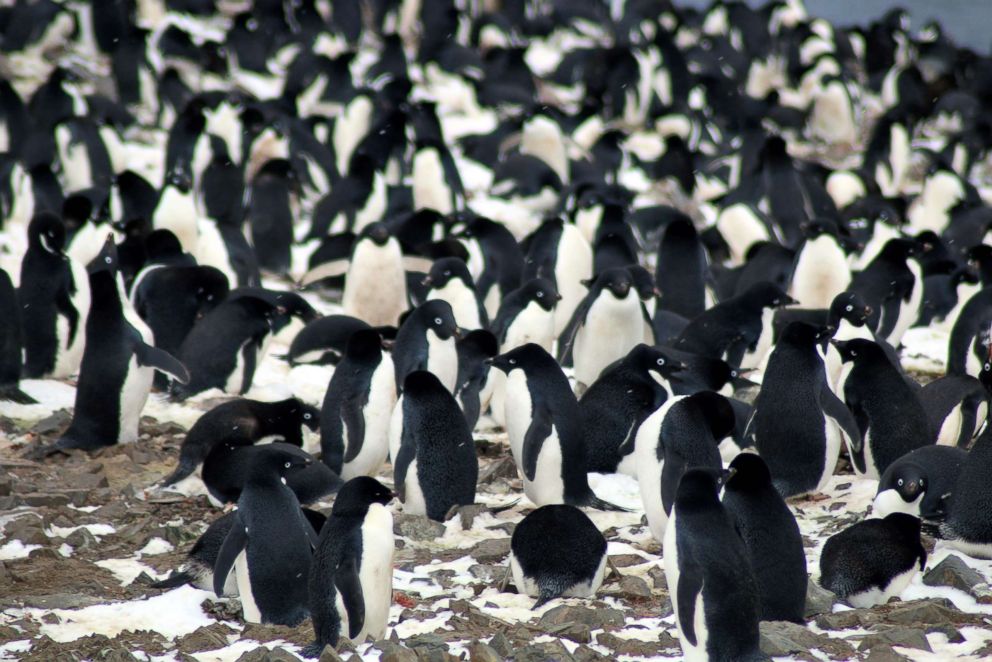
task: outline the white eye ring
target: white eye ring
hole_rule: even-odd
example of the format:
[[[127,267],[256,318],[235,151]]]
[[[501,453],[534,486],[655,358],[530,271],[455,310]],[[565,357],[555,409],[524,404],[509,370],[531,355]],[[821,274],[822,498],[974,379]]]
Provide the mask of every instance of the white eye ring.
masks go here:
[[[992,364],[991,364],[987,362],[984,365],[983,369],[986,371],[992,370]]]
[[[284,466],[288,469],[289,468],[291,467],[291,462],[286,462]]]
[[[108,257],[105,257],[105,262],[106,264],[110,264],[112,263],[112,259],[110,256],[106,256]]]
[[[853,306],[849,304],[845,307],[845,311],[847,312],[851,312],[853,310]]]
[[[304,415],[304,419],[306,420],[310,420],[311,416],[311,414],[309,413],[305,413]]]
[[[435,319],[434,317],[434,324],[438,326],[439,326],[442,324],[442,320],[440,317],[436,317]]]
[[[508,363],[512,365],[516,365],[517,361],[516,360],[512,358],[508,360]]]
[[[445,276],[450,276],[451,274],[450,270],[447,270],[443,272],[444,277]]]
[[[665,364],[665,359],[663,358],[658,358],[657,361],[657,365],[661,366]]]
[[[543,298],[544,294],[543,291],[538,291],[535,296],[538,298]]]
[[[898,486],[900,486],[900,487],[904,485],[904,481],[901,477],[897,482]]]
[[[246,26],[249,31],[253,31],[257,30],[258,26],[258,22],[254,18],[247,20]]]

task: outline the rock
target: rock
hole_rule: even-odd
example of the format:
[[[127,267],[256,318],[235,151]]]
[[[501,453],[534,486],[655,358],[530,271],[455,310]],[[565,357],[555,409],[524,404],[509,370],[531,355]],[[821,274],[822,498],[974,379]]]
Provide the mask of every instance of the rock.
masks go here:
[[[885,620],[892,623],[919,627],[930,624],[955,623],[981,623],[981,618],[957,610],[948,599],[932,599],[919,600],[908,603],[889,612]]]
[[[263,646],[262,646],[246,652],[237,658],[236,662],[298,662],[299,658],[282,648],[277,647],[270,650]]]
[[[467,530],[471,529],[475,518],[484,513],[488,512],[488,507],[481,504],[474,504],[459,507],[457,511],[462,529]]]
[[[926,628],[926,634],[936,633],[940,633],[947,637],[949,643],[961,643],[965,641],[965,638],[959,630],[952,625],[948,624],[935,624]]]
[[[969,593],[973,587],[984,582],[982,576],[968,565],[957,555],[951,554],[946,557],[936,566],[926,573],[923,578],[923,583],[930,586],[949,586]]]
[[[632,566],[641,565],[650,562],[649,560],[635,554],[623,554],[619,555],[611,555],[609,558],[617,568],[631,567]]]
[[[833,659],[848,659],[855,656],[854,650],[848,642],[812,632],[802,625],[785,621],[762,621],[760,625],[760,649],[768,656],[786,656],[807,651],[814,648],[821,650]]]
[[[572,656],[575,662],[608,662],[614,658],[602,654],[585,645],[581,645],[572,652]]]
[[[425,517],[399,513],[394,515],[394,534],[409,538],[415,541],[428,541],[433,540],[444,535],[446,529],[444,524],[430,520]]]
[[[909,627],[891,627],[865,635],[858,646],[858,651],[867,651],[878,645],[884,644],[932,652],[923,630]]]
[[[318,662],[343,662],[342,658],[338,654],[331,645],[326,645],[322,651],[318,660]]]
[[[98,544],[97,538],[86,528],[81,528],[74,531],[65,538],[65,542],[70,545],[75,549],[88,549]]]
[[[487,583],[497,582],[502,579],[506,571],[506,567],[504,566],[490,564],[488,565],[476,564],[469,567],[469,573],[475,578],[482,580]]]
[[[826,630],[840,630],[858,627],[867,627],[878,622],[881,618],[880,614],[868,609],[853,609],[844,611],[832,613],[826,613],[816,617],[815,623],[819,627]]]
[[[647,575],[652,579],[653,588],[658,589],[667,590],[667,580],[664,573],[664,570],[656,565],[649,569]]]
[[[513,653],[513,647],[512,645],[503,632],[498,632],[490,639],[489,646],[504,658],[510,657]]]
[[[4,538],[7,540],[19,540],[26,545],[30,544],[45,545],[49,543],[49,538],[45,532],[44,527],[44,523],[41,518],[31,515],[27,515],[16,518],[5,527],[4,532]]]
[[[808,619],[823,614],[830,613],[834,604],[837,600],[836,595],[832,592],[823,588],[809,578],[807,586],[805,610],[804,616]]]
[[[651,589],[645,580],[640,577],[628,575],[623,575],[618,583],[603,591],[604,594],[633,601],[640,601],[650,599],[652,595]]]
[[[67,409],[61,409],[54,412],[50,415],[38,421],[29,431],[37,435],[44,435],[62,430],[70,425],[72,418],[72,413]]]
[[[546,662],[553,660],[556,662],[570,662],[574,660],[572,656],[560,641],[555,640],[553,641],[530,645],[519,649],[514,653],[513,658],[516,662]]]
[[[622,611],[608,608],[598,609],[568,605],[563,605],[554,608],[544,613],[538,622],[538,626],[545,630],[570,623],[582,623],[589,626],[592,630],[622,628],[624,624],[624,616]]]
[[[865,658],[866,662],[906,662],[910,659],[898,653],[889,644],[879,644],[871,649],[867,657]]]
[[[178,640],[177,645],[180,652],[189,653],[218,649],[229,645],[226,636],[237,632],[223,623],[215,623],[208,626],[203,626]]]
[[[607,648],[616,656],[620,655],[651,658],[662,656],[664,651],[679,647],[678,641],[666,632],[660,631],[656,641],[644,641],[637,639],[622,638],[609,633],[599,633],[596,638],[596,643]]]
[[[447,652],[448,648],[448,644],[439,635],[432,633],[425,633],[407,638],[404,642],[405,646],[419,654],[421,649],[428,650],[435,650]]]
[[[483,642],[476,640],[471,643],[468,648],[469,658],[470,662],[502,662],[503,657],[498,654],[495,649]]]
[[[18,599],[25,607],[31,607],[51,610],[54,609],[75,609],[87,607],[106,602],[106,600],[102,600],[88,595],[65,593],[54,593],[46,595],[31,595],[23,596]]]
[[[66,506],[70,503],[70,499],[65,494],[47,493],[33,493],[31,494],[26,494],[21,497],[25,505],[32,507],[55,507]]]
[[[388,641],[376,642],[375,647],[383,653],[380,657],[380,662],[418,662],[418,657],[413,651],[397,643]]]
[[[473,558],[481,564],[491,564],[503,561],[510,553],[510,538],[499,538],[483,540],[472,548],[468,552]]]
[[[571,622],[548,629],[548,634],[579,643],[589,643],[591,640],[591,629],[587,624]]]
[[[492,462],[481,471],[479,475],[478,484],[481,485],[491,483],[497,479],[501,478],[510,479],[515,479],[518,475],[516,464],[512,457],[506,456]]]

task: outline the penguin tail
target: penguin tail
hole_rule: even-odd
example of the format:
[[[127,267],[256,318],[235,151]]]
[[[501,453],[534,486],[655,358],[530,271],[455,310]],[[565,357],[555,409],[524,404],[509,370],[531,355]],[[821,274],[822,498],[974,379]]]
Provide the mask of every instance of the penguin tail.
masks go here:
[[[531,609],[536,610],[560,596],[554,592],[549,590],[546,588],[541,588],[538,598]]]
[[[315,642],[302,648],[299,653],[301,657],[308,659],[319,658],[325,646],[320,644],[319,642]]]
[[[582,505],[602,511],[623,512],[631,512],[631,510],[617,505],[601,499],[592,494]]]
[[[23,405],[34,404],[38,404],[37,400],[25,393],[15,384],[0,387],[0,401],[8,401]]]
[[[170,486],[184,479],[193,473],[196,469],[197,463],[190,458],[186,458],[181,456],[179,465],[169,476],[162,480],[161,486],[165,487]]]
[[[169,576],[162,580],[151,584],[151,588],[160,589],[171,589],[180,587],[194,582],[197,578],[187,571],[173,571]]]

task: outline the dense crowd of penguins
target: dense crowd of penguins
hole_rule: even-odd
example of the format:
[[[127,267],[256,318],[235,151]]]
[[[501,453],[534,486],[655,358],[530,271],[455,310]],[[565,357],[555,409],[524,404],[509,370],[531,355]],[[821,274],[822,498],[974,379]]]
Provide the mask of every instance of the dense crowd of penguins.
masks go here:
[[[989,331],[992,314],[992,209],[975,183],[986,177],[992,134],[992,59],[953,43],[934,22],[914,33],[898,8],[863,27],[841,29],[807,15],[799,0],[773,1],[759,8],[718,0],[702,10],[663,0],[225,0],[97,0],[75,3],[19,0],[0,9],[0,205],[7,272],[0,271],[0,392],[5,400],[31,404],[30,380],[77,378],[72,424],[56,442],[28,449],[34,457],[136,441],[140,414],[153,388],[179,401],[213,389],[243,396],[263,360],[335,366],[322,405],[233,399],[205,413],[189,431],[168,486],[198,474],[217,503],[238,506],[213,522],[165,587],[192,582],[241,599],[246,620],[293,625],[311,617],[316,635],[311,656],[344,637],[383,637],[391,604],[392,520],[387,504],[397,495],[405,512],[442,520],[474,500],[479,467],[472,433],[483,415],[505,429],[532,510],[514,530],[507,578],[541,604],[559,597],[595,595],[607,566],[605,538],[579,508],[618,509],[592,492],[586,472],[626,473],[639,480],[649,532],[663,545],[663,561],[686,659],[759,660],[759,619],[803,621],[808,572],[798,526],[784,499],[820,493],[845,457],[855,475],[880,481],[873,515],[826,541],[819,581],[854,606],[871,606],[898,594],[925,564],[921,525],[973,557],[992,555],[992,431],[984,431],[992,382]],[[946,375],[922,386],[899,365],[900,339],[914,325],[950,331]],[[304,452],[301,425],[320,432],[319,460]],[[273,335],[295,332],[286,356],[267,355]],[[341,315],[319,315],[316,300],[340,301]],[[336,495],[329,515],[300,507]],[[392,458],[392,489],[373,479]]]

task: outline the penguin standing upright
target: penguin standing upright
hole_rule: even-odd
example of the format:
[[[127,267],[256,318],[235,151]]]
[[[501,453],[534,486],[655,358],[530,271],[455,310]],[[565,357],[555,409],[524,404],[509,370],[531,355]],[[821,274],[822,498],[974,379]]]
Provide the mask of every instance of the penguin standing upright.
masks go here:
[[[346,480],[359,475],[371,475],[379,469],[388,455],[389,424],[391,413],[396,401],[395,369],[390,354],[383,349],[381,335],[372,329],[362,329],[351,334],[343,357],[332,375],[324,400],[321,413],[321,460]]]
[[[955,485],[945,521],[941,526],[941,532],[949,545],[975,558],[992,559],[992,492],[989,488],[988,477],[992,467],[992,426],[987,426],[968,454]]]
[[[760,601],[758,587],[744,544],[719,500],[718,471],[691,468],[681,477],[664,539],[663,554],[666,579],[672,595],[681,648],[687,660],[725,660],[754,661],[767,659],[759,649]]]
[[[492,365],[506,374],[506,424],[513,456],[524,478],[524,493],[537,506],[559,503],[613,510],[618,508],[596,497],[589,486],[586,471],[586,456],[577,402],[565,376],[555,359],[537,344],[529,343],[494,358]]]
[[[426,277],[421,284],[428,288],[427,300],[442,299],[450,304],[457,324],[461,328],[470,330],[488,327],[488,321],[484,307],[476,295],[474,282],[464,262],[458,258],[446,257],[435,261]]]
[[[165,185],[162,189],[151,219],[154,229],[167,229],[173,232],[181,243],[184,251],[194,253],[197,249],[199,234],[198,224],[199,214],[197,209],[191,176],[186,169],[180,166],[170,172]]]
[[[456,342],[459,332],[450,306],[445,300],[431,300],[414,309],[404,321],[397,334],[393,350],[393,360],[395,367],[397,389],[401,389],[407,375],[417,370],[426,370],[434,373],[449,391],[455,392],[458,367]]]
[[[757,581],[761,599],[761,621],[779,621],[804,622],[808,577],[802,537],[795,517],[774,487],[766,464],[757,454],[741,453],[729,465],[732,474],[725,484],[722,503],[733,518],[737,529],[741,534]]]
[[[707,258],[705,250],[694,225],[688,217],[681,216],[674,219],[667,225],[659,242],[655,280],[656,285],[661,294],[659,308],[679,315],[689,320],[693,319],[706,309],[706,289],[705,282],[707,267]]]
[[[399,243],[381,223],[372,223],[364,228],[355,243],[346,277],[342,303],[344,313],[358,318],[373,326],[396,325],[402,313],[407,310],[407,290],[402,255]]]
[[[246,213],[251,239],[261,268],[277,274],[286,274],[291,266],[291,247],[293,242],[294,200],[298,185],[295,172],[290,161],[283,159],[272,159],[264,164],[255,175],[248,190]]]
[[[859,295],[874,311],[868,322],[874,333],[896,347],[907,329],[914,324],[919,317],[923,294],[923,284],[922,269],[916,258],[918,248],[915,240],[904,238],[890,239],[878,254],[864,269],[853,276],[849,289]]]
[[[478,329],[468,333],[456,342],[456,348],[458,359],[458,376],[455,394],[470,429],[473,430],[481,413],[490,402],[492,390],[489,386],[493,372],[488,361],[499,354],[498,343],[495,336],[487,330]]]
[[[827,219],[820,219],[805,225],[803,229],[806,239],[796,256],[796,264],[791,283],[790,294],[801,307],[814,309],[829,308],[835,297],[846,290],[852,280],[846,254],[840,245],[836,225]]]
[[[35,400],[20,389],[19,384],[22,366],[22,335],[20,310],[15,289],[6,271],[0,268],[0,319],[4,320],[0,324],[0,401],[11,401],[21,404],[36,404]]]
[[[471,431],[453,396],[431,372],[415,371],[406,376],[403,387],[401,443],[394,464],[394,484],[407,513],[425,516],[436,521],[444,521],[450,508],[474,504],[478,471],[478,461]]]
[[[309,606],[315,634],[315,643],[303,650],[305,657],[318,657],[326,646],[335,647],[342,633],[360,644],[368,635],[377,640],[384,636],[392,600],[392,568],[394,549],[393,518],[386,506],[393,498],[393,493],[373,478],[361,476],[348,481],[337,495],[329,517],[322,529],[311,567],[308,592]]]
[[[223,594],[224,586],[231,569],[235,568],[239,593],[245,622],[269,623],[294,627],[308,616],[308,576],[310,569],[312,548],[317,547],[317,535],[301,511],[299,500],[286,484],[287,476],[303,469],[313,461],[301,451],[293,452],[283,448],[263,448],[252,460],[244,487],[238,502],[235,520],[220,550],[214,567],[213,588],[218,597]]]
[[[523,278],[525,282],[542,276],[554,282],[561,299],[556,310],[554,336],[562,333],[587,291],[582,283],[592,277],[593,259],[592,249],[576,225],[556,219],[546,221],[526,239],[527,253]]]

